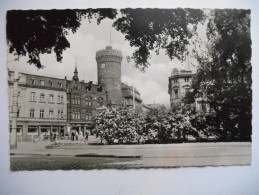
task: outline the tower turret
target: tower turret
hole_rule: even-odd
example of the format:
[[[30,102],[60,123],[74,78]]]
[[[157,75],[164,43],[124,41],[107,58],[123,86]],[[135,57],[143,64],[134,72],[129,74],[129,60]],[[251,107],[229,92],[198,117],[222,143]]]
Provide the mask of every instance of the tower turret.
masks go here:
[[[98,84],[102,85],[105,91],[107,91],[108,100],[107,101],[112,103],[113,104],[118,106],[123,104],[123,100],[121,86],[121,72],[122,52],[114,49],[113,50],[111,46],[107,46],[106,49],[100,50],[96,52],[96,56],[98,75]]]
[[[78,81],[79,80],[78,76],[77,65],[75,67],[74,73],[73,80]]]

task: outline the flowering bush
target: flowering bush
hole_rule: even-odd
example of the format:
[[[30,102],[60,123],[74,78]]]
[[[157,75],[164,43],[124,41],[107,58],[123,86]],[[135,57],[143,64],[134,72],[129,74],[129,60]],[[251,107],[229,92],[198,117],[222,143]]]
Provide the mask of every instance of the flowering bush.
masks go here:
[[[133,110],[125,107],[114,109],[116,108],[109,108],[103,107],[98,109],[95,128],[96,137],[100,138],[102,143],[104,140],[109,144],[113,144],[117,143],[119,144],[142,143],[158,143],[163,144],[177,142],[188,142],[190,135],[195,141],[200,141],[212,135],[215,135],[215,131],[213,128],[213,117],[209,114],[199,114],[195,112],[188,107],[184,106],[176,105],[169,110],[165,109],[152,109],[145,113],[141,110]]]

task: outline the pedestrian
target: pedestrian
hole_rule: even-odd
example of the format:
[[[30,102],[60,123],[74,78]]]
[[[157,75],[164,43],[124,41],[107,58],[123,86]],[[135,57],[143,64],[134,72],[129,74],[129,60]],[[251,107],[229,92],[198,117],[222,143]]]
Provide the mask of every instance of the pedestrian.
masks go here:
[[[85,136],[85,140],[83,141],[88,141],[88,133],[86,131]]]
[[[74,135],[75,137],[74,132],[72,132],[71,137],[72,141],[74,141]]]

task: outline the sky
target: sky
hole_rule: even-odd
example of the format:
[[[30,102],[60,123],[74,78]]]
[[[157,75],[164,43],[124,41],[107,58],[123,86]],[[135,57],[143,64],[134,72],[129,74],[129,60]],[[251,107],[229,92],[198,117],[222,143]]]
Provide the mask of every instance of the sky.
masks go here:
[[[8,54],[8,67],[12,70],[16,66],[18,67],[18,71],[33,74],[62,78],[66,76],[70,79],[72,78],[76,62],[80,80],[97,82],[97,64],[95,59],[96,51],[103,49],[110,44],[114,48],[122,51],[123,58],[121,66],[121,80],[129,85],[134,85],[140,93],[144,104],[152,104],[157,103],[169,105],[168,80],[173,68],[183,69],[182,68],[188,69],[187,61],[182,63],[176,59],[171,61],[162,50],[158,56],[153,52],[150,61],[151,66],[147,68],[144,73],[134,67],[133,61],[129,63],[127,62],[126,57],[131,55],[134,51],[134,50],[125,39],[123,34],[111,27],[112,20],[108,19],[103,20],[100,25],[97,25],[96,20],[92,19],[90,24],[87,20],[83,20],[80,27],[74,35],[71,31],[67,37],[67,38],[70,43],[70,48],[66,49],[63,54],[63,59],[61,63],[57,62],[54,54],[47,54],[41,55],[41,61],[45,68],[41,69],[37,69],[34,65],[30,65],[27,63],[28,59],[27,57],[21,57],[18,61],[14,61],[14,58],[12,54]]]

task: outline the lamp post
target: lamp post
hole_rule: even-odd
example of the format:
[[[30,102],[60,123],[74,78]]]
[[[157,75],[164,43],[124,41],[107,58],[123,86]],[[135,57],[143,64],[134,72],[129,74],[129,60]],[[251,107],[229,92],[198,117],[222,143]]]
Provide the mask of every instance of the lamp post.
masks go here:
[[[134,83],[132,83],[133,91],[133,108],[135,111],[135,94]]]
[[[10,149],[13,149],[17,148],[17,120],[18,102],[18,81],[19,79],[17,70],[15,67],[14,78],[13,83],[14,83],[13,87],[13,91],[12,110],[12,117],[11,132],[10,145]]]

